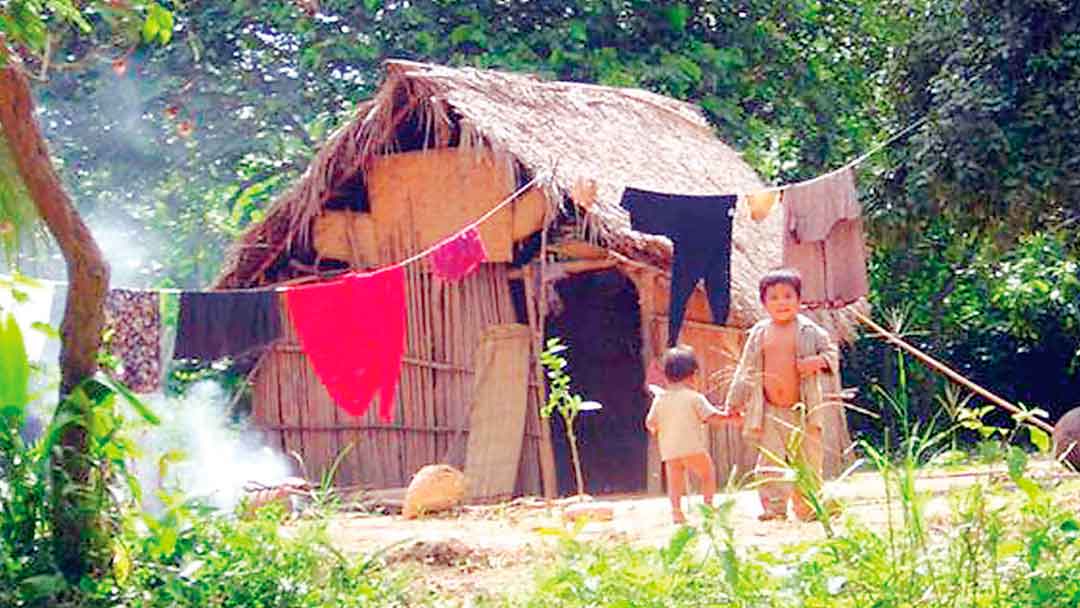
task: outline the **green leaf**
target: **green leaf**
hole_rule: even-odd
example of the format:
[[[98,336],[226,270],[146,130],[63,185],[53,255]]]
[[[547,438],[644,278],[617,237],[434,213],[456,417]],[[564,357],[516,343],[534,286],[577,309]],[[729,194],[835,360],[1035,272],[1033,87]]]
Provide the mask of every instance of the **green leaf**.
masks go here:
[[[29,577],[20,581],[19,586],[23,601],[36,602],[53,597],[65,590],[68,586],[62,575],[56,574],[48,575],[44,574]]]
[[[178,537],[178,533],[175,527],[168,526],[161,529],[157,539],[158,541],[158,549],[161,555],[166,556],[171,556],[175,550]]]
[[[690,8],[684,3],[679,3],[667,8],[664,12],[669,24],[674,31],[681,33],[685,32],[691,13]]]
[[[21,331],[17,324],[13,315],[8,312],[0,322],[0,406],[17,408],[21,410],[28,404],[30,367]]]
[[[172,12],[159,7],[159,19],[161,26],[161,32],[159,38],[163,45],[167,45],[171,40],[175,26],[174,17]]]
[[[1031,442],[1040,452],[1045,454],[1050,452],[1051,448],[1051,436],[1043,430],[1033,426],[1028,427]]]
[[[374,13],[380,8],[382,4],[381,0],[363,0],[363,5],[366,12],[370,13]]]
[[[474,27],[470,24],[464,24],[458,26],[452,30],[449,39],[452,46],[457,46],[470,39]]]
[[[33,322],[30,327],[44,334],[49,338],[54,339],[60,339],[60,334],[54,327],[47,323],[39,322]]]
[[[108,388],[117,393],[135,410],[137,414],[147,422],[153,425],[160,425],[160,418],[150,409],[148,405],[144,402],[125,385],[121,382],[111,379],[108,381]]]
[[[582,43],[587,42],[588,38],[587,29],[585,23],[579,20],[575,20],[570,23],[569,32],[570,38],[575,41]]]
[[[56,14],[66,20],[75,24],[84,33],[90,32],[92,28],[90,23],[85,19],[78,8],[69,0],[50,0],[47,4],[48,8]]]
[[[181,462],[186,458],[186,454],[180,450],[169,450],[158,459],[158,475],[159,479],[166,479],[168,474],[169,465]]]
[[[160,30],[160,26],[151,9],[143,24],[142,32],[142,38],[145,43],[152,43],[158,36]]]
[[[697,536],[697,529],[689,526],[682,526],[675,533],[662,553],[663,560],[666,566],[672,565],[682,554],[691,541]]]
[[[173,14],[158,3],[154,2],[149,4],[146,18],[143,25],[142,34],[144,42],[151,43],[157,41],[164,45],[170,43],[175,23]]]

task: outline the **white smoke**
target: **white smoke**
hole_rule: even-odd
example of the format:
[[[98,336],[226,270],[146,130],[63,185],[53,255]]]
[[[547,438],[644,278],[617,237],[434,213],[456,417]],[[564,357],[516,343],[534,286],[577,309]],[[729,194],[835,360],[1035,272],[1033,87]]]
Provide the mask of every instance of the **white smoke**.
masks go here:
[[[206,381],[192,385],[180,398],[148,397],[149,405],[161,419],[161,424],[146,430],[138,439],[144,453],[136,468],[144,492],[144,507],[153,513],[162,506],[155,493],[159,490],[177,492],[223,510],[234,509],[243,497],[245,486],[252,482],[267,485],[274,485],[290,475],[292,467],[289,460],[263,443],[255,431],[231,424],[227,416],[228,394],[218,383]],[[159,464],[165,455],[176,452],[184,457],[178,462],[168,463],[164,480],[159,475]]]
[[[96,213],[87,218],[87,223],[109,266],[111,287],[128,287],[135,288],[146,287],[152,284],[156,273],[160,268],[160,256],[165,250],[153,235],[152,231],[129,220],[117,213],[105,214]]]

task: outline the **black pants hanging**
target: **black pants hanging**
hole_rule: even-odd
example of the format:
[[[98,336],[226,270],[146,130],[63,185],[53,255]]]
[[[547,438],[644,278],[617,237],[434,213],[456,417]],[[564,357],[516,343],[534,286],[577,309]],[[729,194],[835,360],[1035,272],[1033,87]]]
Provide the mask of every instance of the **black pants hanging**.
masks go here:
[[[690,196],[659,193],[627,188],[623,193],[622,204],[630,213],[632,226],[637,231],[667,235],[674,242],[674,260],[671,284],[668,341],[669,346],[676,346],[684,318],[686,306],[699,280],[704,279],[714,324],[726,324],[730,303],[730,265],[733,218],[736,196]]]

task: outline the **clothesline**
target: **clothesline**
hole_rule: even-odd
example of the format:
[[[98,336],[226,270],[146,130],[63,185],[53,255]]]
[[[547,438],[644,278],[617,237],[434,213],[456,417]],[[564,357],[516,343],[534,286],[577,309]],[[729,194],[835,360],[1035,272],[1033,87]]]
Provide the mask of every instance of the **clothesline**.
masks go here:
[[[852,168],[864,162],[871,157],[886,148],[926,122],[929,117],[925,116],[890,136],[883,142],[838,168],[828,172],[803,181],[768,187],[753,192],[766,192],[781,191],[795,187],[804,186],[826,179],[838,173]]]
[[[418,261],[426,257],[461,233],[477,227],[489,219],[502,209],[513,202],[535,184],[540,179],[538,174],[494,207],[485,213],[476,220],[457,231],[448,237],[432,245],[418,253],[392,265],[397,266],[405,266]]]
[[[462,233],[478,227],[506,207],[514,202],[523,194],[540,180],[540,173],[531,179],[478,218],[452,234],[417,253],[401,261],[387,266],[406,266],[426,258],[438,249]],[[291,287],[236,288],[217,290],[197,290],[174,288],[136,288],[112,287],[116,289],[122,289],[130,291],[151,291],[163,294],[178,294],[196,291],[207,291],[216,293],[229,292],[241,292],[268,291],[283,292],[297,287]],[[47,279],[26,277],[34,282],[51,285],[55,288],[68,285],[66,282]]]

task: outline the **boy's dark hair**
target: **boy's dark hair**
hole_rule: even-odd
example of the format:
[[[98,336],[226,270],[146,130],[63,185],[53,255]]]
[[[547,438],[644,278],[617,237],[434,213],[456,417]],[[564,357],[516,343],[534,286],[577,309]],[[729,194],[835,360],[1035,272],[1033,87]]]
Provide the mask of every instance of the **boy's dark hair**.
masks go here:
[[[698,362],[693,349],[688,346],[679,346],[668,349],[661,358],[665,376],[670,382],[679,382],[691,377],[698,371]]]
[[[792,287],[801,299],[801,276],[797,270],[790,268],[778,268],[768,272],[759,280],[759,297],[762,302],[765,302],[766,291],[771,287],[780,284],[786,284]]]

